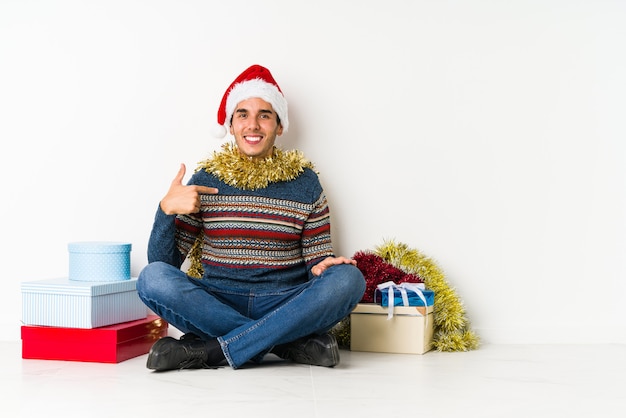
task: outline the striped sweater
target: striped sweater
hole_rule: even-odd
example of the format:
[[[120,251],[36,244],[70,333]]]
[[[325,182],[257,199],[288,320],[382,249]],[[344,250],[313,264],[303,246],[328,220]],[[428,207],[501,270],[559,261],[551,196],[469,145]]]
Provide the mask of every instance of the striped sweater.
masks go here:
[[[219,188],[218,195],[201,195],[201,209],[199,213],[190,215],[167,215],[158,208],[148,248],[149,262],[162,261],[180,267],[199,234],[203,234],[202,259],[205,280],[220,281],[223,286],[242,289],[272,289],[292,286],[308,281],[311,267],[324,258],[333,255],[331,240],[329,210],[325,195],[315,172],[307,167],[295,180],[271,183],[265,188],[254,190],[243,190],[229,185],[203,170],[196,172],[187,184],[201,185]]]

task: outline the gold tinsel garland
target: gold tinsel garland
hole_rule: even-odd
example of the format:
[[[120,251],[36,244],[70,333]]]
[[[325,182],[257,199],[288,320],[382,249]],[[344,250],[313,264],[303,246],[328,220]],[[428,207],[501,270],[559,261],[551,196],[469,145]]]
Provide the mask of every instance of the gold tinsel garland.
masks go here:
[[[437,351],[465,351],[476,349],[479,345],[479,338],[471,329],[463,304],[456,292],[448,283],[442,271],[434,261],[417,250],[409,248],[405,243],[397,243],[391,240],[376,248],[375,252],[388,262],[406,272],[419,275],[424,281],[426,287],[434,291],[435,296],[434,303],[434,328],[433,345]]]
[[[387,262],[409,274],[416,274],[422,278],[426,287],[434,291],[435,296],[433,309],[434,325],[433,345],[436,350],[449,352],[468,351],[479,347],[479,338],[471,329],[463,304],[453,288],[448,284],[442,271],[434,261],[417,250],[409,248],[408,245],[390,240],[375,248],[374,253],[381,257]],[[332,331],[341,346],[350,347],[350,323],[349,316],[334,327]]]
[[[284,151],[278,148],[274,147],[272,155],[262,159],[249,157],[239,152],[235,143],[227,143],[222,146],[222,151],[213,153],[212,157],[199,163],[196,172],[203,169],[209,173],[214,174],[217,178],[230,186],[245,190],[254,190],[266,188],[271,183],[294,180],[303,173],[306,168],[314,169],[314,165],[304,157],[303,153],[297,150]],[[203,274],[203,268],[201,262],[204,234],[199,234],[190,251],[188,257],[191,263],[187,273],[190,277],[201,278]]]

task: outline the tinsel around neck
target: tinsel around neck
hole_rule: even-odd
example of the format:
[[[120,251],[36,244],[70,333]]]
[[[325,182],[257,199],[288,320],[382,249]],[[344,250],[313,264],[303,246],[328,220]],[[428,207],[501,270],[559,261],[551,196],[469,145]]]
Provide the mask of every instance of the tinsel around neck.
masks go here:
[[[204,170],[215,175],[222,181],[231,186],[246,190],[254,190],[266,188],[271,183],[293,180],[303,173],[306,168],[314,169],[313,164],[307,160],[301,152],[296,150],[284,151],[275,147],[271,156],[261,159],[249,157],[239,152],[235,143],[225,143],[220,152],[214,152],[212,157],[199,163],[197,170]]]

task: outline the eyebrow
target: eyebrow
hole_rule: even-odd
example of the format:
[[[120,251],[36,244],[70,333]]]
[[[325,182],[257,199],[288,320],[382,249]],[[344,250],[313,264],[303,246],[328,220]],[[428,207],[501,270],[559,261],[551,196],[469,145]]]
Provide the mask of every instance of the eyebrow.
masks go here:
[[[267,109],[262,109],[257,113],[264,114],[271,114],[275,113],[271,110]],[[235,113],[247,113],[249,112],[248,109],[242,108],[236,109]]]

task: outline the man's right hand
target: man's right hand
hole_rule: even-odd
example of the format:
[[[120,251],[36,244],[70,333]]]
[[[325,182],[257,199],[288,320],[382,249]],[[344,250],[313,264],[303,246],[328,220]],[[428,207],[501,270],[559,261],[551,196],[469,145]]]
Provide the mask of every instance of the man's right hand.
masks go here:
[[[219,189],[204,186],[192,185],[184,185],[182,182],[186,172],[186,167],[182,163],[179,171],[173,180],[169,189],[165,197],[161,200],[160,205],[161,209],[168,215],[179,214],[190,214],[199,212],[200,208],[200,194],[217,194]]]

